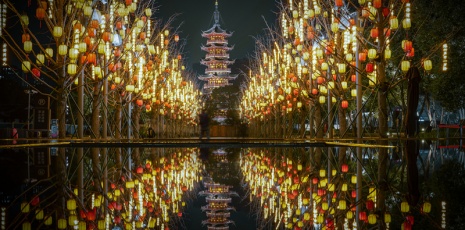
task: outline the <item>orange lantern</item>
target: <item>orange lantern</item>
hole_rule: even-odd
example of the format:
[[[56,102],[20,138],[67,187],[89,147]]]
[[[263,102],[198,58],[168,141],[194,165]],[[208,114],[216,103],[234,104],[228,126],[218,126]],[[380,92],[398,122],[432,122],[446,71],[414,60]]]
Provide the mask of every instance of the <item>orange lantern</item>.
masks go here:
[[[138,106],[142,106],[143,104],[143,100],[139,99],[137,99],[136,102]]]
[[[109,42],[111,40],[111,36],[112,34],[110,32],[106,31],[104,33],[103,31],[102,38],[105,42]]]
[[[46,13],[44,8],[38,7],[36,10],[36,16],[39,20],[43,20],[45,17],[45,15]]]
[[[342,100],[341,105],[341,106],[343,109],[347,109],[348,107],[348,101],[346,100]]]
[[[341,0],[335,0],[335,5],[338,7],[342,7],[343,5],[343,1]]]
[[[382,4],[381,0],[373,0],[373,7],[377,8],[381,8]]]

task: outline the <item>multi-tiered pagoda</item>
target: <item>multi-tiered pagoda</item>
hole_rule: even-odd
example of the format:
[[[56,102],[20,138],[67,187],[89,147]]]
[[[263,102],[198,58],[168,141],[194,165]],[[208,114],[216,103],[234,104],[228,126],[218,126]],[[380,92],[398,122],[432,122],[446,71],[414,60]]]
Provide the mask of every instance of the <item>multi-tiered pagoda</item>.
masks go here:
[[[207,225],[208,229],[213,230],[225,230],[229,229],[229,224],[234,224],[234,222],[228,218],[230,218],[230,211],[236,209],[229,205],[232,201],[231,196],[238,196],[237,193],[229,190],[231,186],[215,183],[209,179],[208,181],[204,181],[204,185],[206,188],[206,190],[200,192],[199,195],[206,196],[207,205],[201,207],[202,211],[205,211],[207,216],[207,220],[203,220],[202,223],[203,225]]]
[[[219,23],[220,15],[218,8],[218,1],[215,2],[214,21],[214,25],[208,30],[202,32],[202,37],[207,38],[207,43],[201,47],[202,50],[207,52],[205,58],[201,60],[201,64],[206,66],[205,75],[199,76],[199,79],[206,82],[203,87],[205,94],[210,94],[214,88],[222,87],[227,85],[231,85],[230,81],[237,78],[237,74],[231,74],[231,69],[227,67],[233,64],[234,60],[229,60],[229,52],[234,48],[230,45],[229,47],[227,39],[233,34],[221,28]]]

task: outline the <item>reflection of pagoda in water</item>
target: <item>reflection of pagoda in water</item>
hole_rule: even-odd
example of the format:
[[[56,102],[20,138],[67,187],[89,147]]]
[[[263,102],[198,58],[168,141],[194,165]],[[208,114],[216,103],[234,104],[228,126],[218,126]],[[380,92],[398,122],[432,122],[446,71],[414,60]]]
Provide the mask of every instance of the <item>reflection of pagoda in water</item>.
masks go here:
[[[199,76],[199,79],[207,82],[203,87],[204,93],[209,94],[215,88],[230,85],[229,81],[237,78],[237,74],[232,76],[231,69],[227,67],[233,64],[234,60],[229,60],[229,56],[228,52],[234,48],[229,46],[226,38],[230,37],[233,33],[228,32],[220,27],[219,18],[218,2],[216,0],[214,15],[214,25],[206,31],[203,31],[202,36],[208,39],[206,45],[201,47],[202,50],[207,52],[205,58],[201,60],[201,64],[206,66],[205,75]]]
[[[236,211],[234,207],[229,205],[232,201],[231,196],[239,196],[236,192],[228,190],[232,187],[231,186],[215,183],[209,177],[204,183],[206,190],[199,192],[199,195],[206,196],[207,205],[201,207],[202,211],[207,213],[207,220],[203,220],[202,223],[203,225],[207,225],[208,229],[215,230],[223,230],[229,229],[229,224],[234,224],[234,221],[230,220],[230,210]]]

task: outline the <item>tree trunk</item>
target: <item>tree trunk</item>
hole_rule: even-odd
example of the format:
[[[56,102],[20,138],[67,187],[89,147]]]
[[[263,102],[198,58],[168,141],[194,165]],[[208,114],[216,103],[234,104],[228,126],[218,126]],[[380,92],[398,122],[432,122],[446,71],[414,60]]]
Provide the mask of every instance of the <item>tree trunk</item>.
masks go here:
[[[92,134],[94,140],[98,140],[100,137],[100,117],[99,119],[100,113],[100,93],[101,83],[95,83],[93,91],[92,112],[92,118],[91,122]],[[93,173],[92,173],[94,185],[97,191],[101,191],[101,181],[100,176],[101,178],[102,173],[100,169],[100,148],[91,148],[92,162],[92,167]]]

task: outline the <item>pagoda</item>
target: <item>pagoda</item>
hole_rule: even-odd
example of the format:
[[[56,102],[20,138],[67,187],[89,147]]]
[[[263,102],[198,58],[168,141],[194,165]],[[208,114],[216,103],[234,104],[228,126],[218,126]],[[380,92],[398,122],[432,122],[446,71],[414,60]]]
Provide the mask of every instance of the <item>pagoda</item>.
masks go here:
[[[207,225],[208,229],[215,230],[225,230],[229,229],[229,225],[234,223],[234,221],[230,220],[230,211],[235,211],[235,208],[229,205],[232,201],[231,196],[239,196],[236,192],[230,190],[231,186],[226,185],[213,182],[210,178],[206,178],[203,185],[207,188],[203,191],[199,192],[199,195],[206,196],[207,205],[201,207],[202,211],[207,213],[207,220],[202,220],[202,225]]]
[[[205,74],[198,77],[201,80],[206,82],[203,87],[204,94],[210,94],[214,88],[218,88],[224,86],[231,85],[230,81],[237,79],[237,74],[231,74],[231,69],[227,67],[233,64],[235,60],[229,60],[229,53],[227,53],[233,49],[233,46],[229,46],[227,39],[233,34],[221,28],[219,21],[220,19],[220,14],[218,8],[218,1],[215,2],[214,21],[214,25],[206,31],[202,31],[202,37],[207,38],[206,44],[201,46],[202,50],[207,52],[206,56],[201,60],[201,64],[207,66]]]

